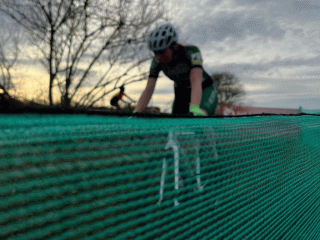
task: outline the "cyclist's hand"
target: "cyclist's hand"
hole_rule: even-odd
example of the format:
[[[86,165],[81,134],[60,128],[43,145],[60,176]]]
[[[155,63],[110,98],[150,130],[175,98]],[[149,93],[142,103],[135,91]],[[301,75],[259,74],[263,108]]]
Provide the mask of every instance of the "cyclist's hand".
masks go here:
[[[201,110],[199,106],[195,105],[190,105],[189,110],[189,112],[193,114],[195,116],[206,116],[206,113],[202,110]]]

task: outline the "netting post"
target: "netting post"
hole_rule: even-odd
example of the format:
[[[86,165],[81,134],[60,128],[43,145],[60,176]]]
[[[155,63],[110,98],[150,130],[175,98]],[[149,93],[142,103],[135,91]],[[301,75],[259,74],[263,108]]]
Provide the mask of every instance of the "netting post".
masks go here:
[[[170,131],[168,137],[168,142],[165,148],[165,149],[172,148],[174,153],[174,176],[175,186],[176,196],[180,195],[179,194],[179,146],[177,142],[176,137],[173,131]],[[176,199],[174,199],[174,206],[178,206],[179,205],[179,201]]]
[[[196,163],[196,172],[197,186],[196,190],[202,191],[205,185],[201,186],[201,176],[200,163],[199,148],[199,143],[197,143],[196,152],[197,152]]]
[[[162,174],[161,176],[160,191],[160,198],[158,202],[158,205],[160,205],[163,200],[163,196],[165,183],[165,178],[167,166],[166,160],[167,159],[163,158]]]

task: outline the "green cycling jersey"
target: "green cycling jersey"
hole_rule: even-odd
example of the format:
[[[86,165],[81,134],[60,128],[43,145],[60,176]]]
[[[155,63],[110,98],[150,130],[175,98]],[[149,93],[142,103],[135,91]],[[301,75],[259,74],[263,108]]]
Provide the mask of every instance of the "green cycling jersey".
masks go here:
[[[157,61],[156,57],[154,57],[151,64],[149,77],[157,79],[161,70],[167,77],[175,82],[175,87],[179,87],[189,88],[191,87],[190,78],[190,70],[195,67],[199,67],[203,69],[202,64],[203,62],[199,48],[195,46],[185,46],[179,45],[179,48],[175,52],[172,61],[168,64],[161,64]],[[212,85],[212,81],[209,75],[203,70],[202,83],[209,83],[209,85]]]

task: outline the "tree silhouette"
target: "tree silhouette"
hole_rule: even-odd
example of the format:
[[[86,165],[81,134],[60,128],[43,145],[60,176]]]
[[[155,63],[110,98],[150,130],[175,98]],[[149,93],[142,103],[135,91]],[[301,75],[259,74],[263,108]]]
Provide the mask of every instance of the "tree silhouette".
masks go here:
[[[242,101],[245,95],[245,92],[242,85],[239,83],[239,79],[233,74],[225,72],[221,72],[223,73],[216,73],[211,76],[213,78],[217,88],[218,92],[218,103],[221,104],[234,105],[241,104]]]
[[[23,26],[27,31],[38,51],[41,62],[49,74],[49,92],[48,96],[50,105],[53,105],[55,88],[59,89],[61,96],[61,106],[70,107],[72,102],[77,107],[90,107],[121,85],[143,80],[147,77],[147,72],[137,71],[140,66],[151,58],[150,53],[145,55],[144,46],[145,37],[154,24],[164,19],[165,12],[162,0],[135,0],[131,1],[117,0],[113,1],[95,0],[1,0],[0,5],[0,10]],[[106,91],[107,85],[112,85],[113,89]],[[97,73],[97,69],[102,72]]]
[[[13,82],[12,70],[17,63],[20,53],[20,46],[21,40],[20,31],[16,29],[12,30],[9,26],[9,24],[2,22],[3,30],[4,31],[0,31],[0,88],[0,92],[8,97],[10,96],[9,90],[14,90],[15,86]]]

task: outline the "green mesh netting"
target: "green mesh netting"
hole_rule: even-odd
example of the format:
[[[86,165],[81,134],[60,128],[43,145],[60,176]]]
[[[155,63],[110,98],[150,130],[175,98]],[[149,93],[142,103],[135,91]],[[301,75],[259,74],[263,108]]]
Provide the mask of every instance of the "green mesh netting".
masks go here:
[[[320,114],[320,109],[314,110],[312,110],[300,108],[299,111],[300,113],[313,114]]]
[[[34,114],[14,115],[2,114],[0,118],[0,212],[0,239],[190,239],[320,239],[320,116],[263,116],[232,118],[147,118],[83,115],[38,115]]]

